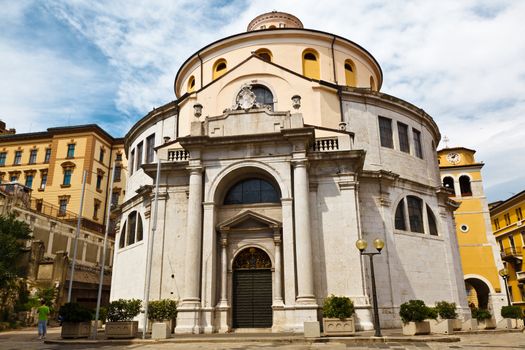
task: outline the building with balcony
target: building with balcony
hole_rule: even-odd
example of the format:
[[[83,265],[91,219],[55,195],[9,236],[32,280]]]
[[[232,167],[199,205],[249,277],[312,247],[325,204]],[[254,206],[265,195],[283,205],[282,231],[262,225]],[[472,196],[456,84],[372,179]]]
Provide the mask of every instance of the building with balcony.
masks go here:
[[[500,253],[508,272],[508,286],[509,296],[513,305],[520,305],[525,310],[525,268],[523,264],[523,253],[525,245],[525,221],[523,215],[525,211],[525,190],[503,201],[491,203],[490,208],[490,217],[495,238],[497,241]]]
[[[73,126],[50,128],[43,132],[16,134],[13,129],[0,133],[0,214],[15,213],[19,219],[27,222],[32,230],[32,240],[29,244],[26,264],[31,287],[46,287],[53,286],[57,288],[59,304],[66,301],[67,283],[73,277],[72,299],[93,307],[96,303],[98,279],[102,258],[102,251],[109,195],[113,194],[111,206],[115,207],[122,202],[126,184],[126,162],[123,139],[113,137],[96,125]],[[103,300],[108,300],[113,250],[114,230],[118,216],[114,214],[110,223],[110,239],[105,266],[109,267],[104,281]],[[71,278],[69,267],[73,256],[77,222],[81,215],[80,235],[77,246],[76,274]],[[81,213],[80,204],[84,171],[86,175],[83,209]],[[115,170],[114,184],[110,190],[109,177],[113,166]],[[5,130],[5,124],[0,123],[0,127]]]
[[[465,283],[469,304],[479,308],[489,309],[498,321],[501,317],[500,312],[501,306],[506,305],[506,300],[503,281],[497,272],[504,267],[503,266],[498,247],[491,228],[489,208],[483,187],[481,170],[484,164],[475,160],[475,151],[467,148],[459,147],[445,148],[438,151],[438,159],[443,186],[448,190],[450,198],[459,203],[459,208],[454,212],[455,224],[455,229],[459,246]]]
[[[176,333],[226,332],[234,330],[260,328],[275,332],[303,330],[304,321],[319,320],[324,299],[330,294],[350,296],[356,305],[358,329],[372,329],[370,267],[355,247],[356,240],[381,238],[387,243],[375,266],[382,327],[399,327],[399,305],[411,299],[422,299],[430,306],[441,299],[456,303],[463,317],[470,317],[452,216],[456,206],[442,187],[435,153],[441,135],[435,121],[423,110],[403,100],[380,92],[383,76],[379,63],[362,46],[334,34],[304,28],[300,20],[289,13],[272,12],[256,17],[244,32],[213,42],[189,57],[177,72],[174,83],[175,100],[152,110],[132,127],[125,137],[129,174],[115,250],[111,298],[144,298],[149,244],[152,248],[150,299],[180,299]],[[155,185],[160,189],[155,203]]]

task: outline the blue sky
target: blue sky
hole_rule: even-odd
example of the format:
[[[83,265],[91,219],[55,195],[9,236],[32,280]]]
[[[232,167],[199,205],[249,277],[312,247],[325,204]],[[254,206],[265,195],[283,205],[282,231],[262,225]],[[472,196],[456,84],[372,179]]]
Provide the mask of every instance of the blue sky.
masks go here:
[[[186,58],[201,47],[222,37],[244,31],[249,21],[260,13],[277,10],[293,13],[301,19],[306,27],[339,34],[363,46],[376,57],[385,72],[382,91],[413,103],[427,111],[437,122],[443,135],[449,138],[449,145],[477,149],[477,160],[484,162],[484,186],[490,201],[506,198],[524,189],[525,164],[522,145],[525,139],[525,43],[520,34],[525,1],[449,0],[369,0],[365,1],[337,0],[326,2],[307,0],[226,1],[160,0],[149,1],[127,0],[104,1],[82,0],[14,1],[0,0],[0,118],[19,132],[40,131],[52,126],[98,123],[115,136],[123,136],[132,124],[153,108],[175,99],[172,87],[177,69]]]

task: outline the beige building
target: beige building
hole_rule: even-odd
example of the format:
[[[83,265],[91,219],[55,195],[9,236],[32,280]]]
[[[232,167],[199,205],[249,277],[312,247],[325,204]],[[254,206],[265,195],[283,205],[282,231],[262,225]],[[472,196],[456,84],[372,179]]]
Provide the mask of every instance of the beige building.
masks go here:
[[[383,79],[381,68],[373,56],[358,44],[334,34],[304,28],[300,20],[289,13],[273,12],[256,17],[245,32],[223,38],[200,49],[184,62],[173,81],[176,99],[150,112],[133,126],[125,138],[130,170],[115,251],[111,298],[146,298],[148,244],[153,247],[150,299],[179,299],[176,333],[248,331],[256,327],[275,332],[304,331],[304,321],[319,321],[324,300],[330,294],[349,296],[356,305],[356,329],[372,329],[371,267],[355,247],[356,240],[382,238],[387,244],[375,263],[380,319],[384,328],[400,327],[399,306],[411,299],[421,299],[430,305],[442,300],[457,303],[461,317],[470,318],[452,215],[455,205],[442,188],[435,148],[441,137],[435,121],[420,108],[398,98],[380,92]],[[158,215],[153,204],[157,162],[160,159]]]

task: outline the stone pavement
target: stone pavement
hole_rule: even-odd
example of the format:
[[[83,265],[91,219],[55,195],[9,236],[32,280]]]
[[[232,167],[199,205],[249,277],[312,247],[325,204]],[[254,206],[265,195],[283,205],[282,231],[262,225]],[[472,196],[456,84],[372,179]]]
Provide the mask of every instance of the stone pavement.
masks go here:
[[[179,336],[160,342],[147,339],[146,341],[139,339],[120,341],[122,340],[107,341],[103,339],[96,341],[88,340],[60,341],[60,327],[54,327],[49,329],[46,341],[38,340],[36,328],[28,328],[20,330],[0,333],[0,350],[54,350],[97,349],[112,350],[137,349],[152,350],[161,349],[202,350],[206,349],[251,350],[277,349],[294,350],[307,350],[379,349],[406,350],[411,349],[434,350],[467,349],[471,350],[480,349],[488,350],[509,349],[525,349],[525,333],[519,332],[484,331],[473,334],[462,333],[458,336],[446,337],[407,337],[397,336],[400,330],[386,330],[386,342],[371,341],[368,334],[361,332],[355,337],[324,338],[312,341],[307,341],[300,335],[251,334],[247,335],[241,334],[186,336]],[[453,342],[443,342],[446,338],[460,340]]]

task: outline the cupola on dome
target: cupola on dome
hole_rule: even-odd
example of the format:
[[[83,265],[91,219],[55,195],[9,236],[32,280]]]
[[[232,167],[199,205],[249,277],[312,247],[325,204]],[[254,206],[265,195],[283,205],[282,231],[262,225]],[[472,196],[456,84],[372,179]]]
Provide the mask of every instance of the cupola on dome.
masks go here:
[[[302,22],[295,16],[288,13],[274,11],[262,14],[256,17],[248,24],[247,31],[251,31],[267,29],[286,28],[304,28]]]

